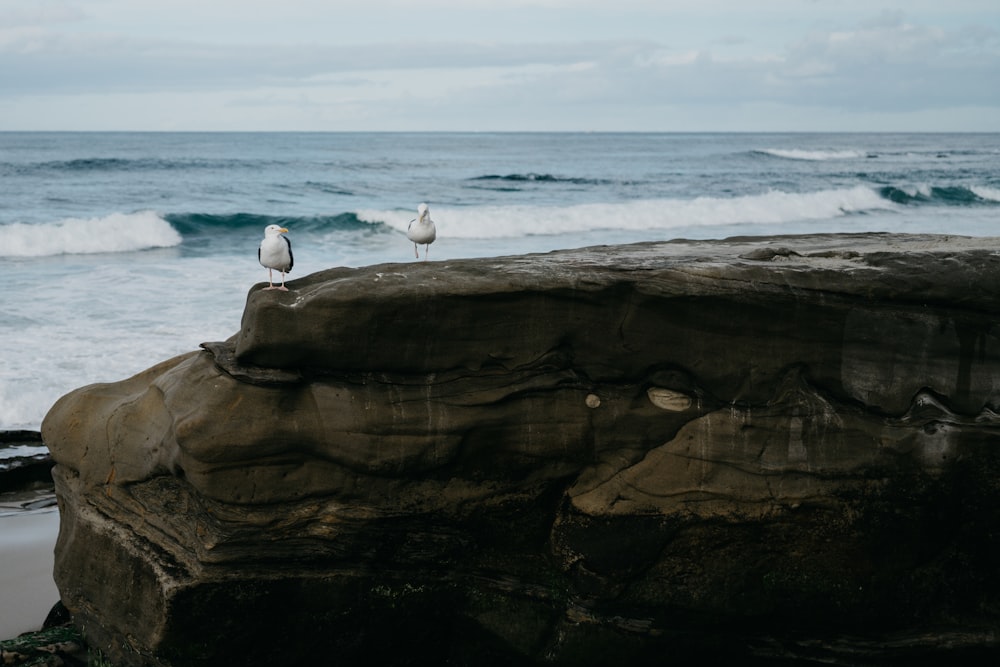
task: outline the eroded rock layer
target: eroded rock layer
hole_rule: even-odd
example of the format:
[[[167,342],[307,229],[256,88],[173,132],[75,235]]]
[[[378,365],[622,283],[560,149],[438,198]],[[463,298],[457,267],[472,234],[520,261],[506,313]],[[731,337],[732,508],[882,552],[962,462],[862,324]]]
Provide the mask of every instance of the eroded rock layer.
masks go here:
[[[997,325],[1000,259],[983,239],[876,235],[832,235],[601,247],[530,256],[333,269],[288,283],[289,293],[251,289],[239,333],[119,382],[84,387],[60,399],[44,420],[43,435],[53,454],[62,519],[55,574],[64,602],[89,639],[123,664],[147,665],[314,664],[317,655],[389,664],[421,659],[467,663],[641,664],[684,653],[706,657],[818,654],[832,661],[896,659],[941,650],[995,652],[1000,542],[1000,338]]]

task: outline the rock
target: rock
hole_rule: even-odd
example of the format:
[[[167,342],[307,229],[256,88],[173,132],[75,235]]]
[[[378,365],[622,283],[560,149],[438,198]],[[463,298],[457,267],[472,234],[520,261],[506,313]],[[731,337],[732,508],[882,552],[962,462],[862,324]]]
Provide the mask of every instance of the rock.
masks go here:
[[[22,430],[0,431],[0,500],[5,496],[13,497],[28,492],[43,489],[51,490],[52,484],[51,470],[53,462],[48,452],[43,450],[41,435],[38,431]]]
[[[37,632],[25,633],[16,638],[0,641],[0,665],[19,667],[83,667],[96,662],[90,662],[86,647],[78,630],[70,624],[57,624],[48,626]]]
[[[315,664],[317,654],[349,663],[660,664],[663,655],[711,660],[806,657],[837,664],[996,654],[1000,588],[995,555],[1000,549],[1000,339],[996,325],[1000,260],[984,239],[866,234],[636,244],[517,257],[332,269],[288,283],[289,293],[250,291],[239,333],[119,382],[82,387],[57,401],[41,427],[53,457],[62,520],[54,573],[63,601],[90,644],[120,665]]]

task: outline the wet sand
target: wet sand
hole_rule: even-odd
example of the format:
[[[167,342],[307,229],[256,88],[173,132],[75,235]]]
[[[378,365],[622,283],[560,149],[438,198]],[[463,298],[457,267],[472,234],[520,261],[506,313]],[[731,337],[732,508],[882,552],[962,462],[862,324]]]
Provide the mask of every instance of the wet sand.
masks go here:
[[[21,633],[40,629],[51,609],[60,598],[53,579],[54,549],[59,527],[59,511],[54,507],[31,511],[6,512],[0,506],[0,616],[0,639],[14,638]]]

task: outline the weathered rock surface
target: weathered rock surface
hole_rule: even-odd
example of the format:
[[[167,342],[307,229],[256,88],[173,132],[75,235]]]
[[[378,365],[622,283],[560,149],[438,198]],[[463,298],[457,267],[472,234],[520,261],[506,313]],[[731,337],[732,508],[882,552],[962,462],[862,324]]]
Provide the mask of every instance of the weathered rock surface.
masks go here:
[[[313,664],[320,655],[346,663],[660,664],[664,657],[800,656],[838,662],[916,659],[944,651],[967,660],[997,658],[1000,610],[1000,343],[1000,260],[991,240],[870,234],[638,244],[517,257],[332,269],[288,283],[288,294],[251,289],[239,333],[117,383],[86,386],[60,399],[43,421],[62,514],[55,575],[64,601],[92,646],[128,665]]]

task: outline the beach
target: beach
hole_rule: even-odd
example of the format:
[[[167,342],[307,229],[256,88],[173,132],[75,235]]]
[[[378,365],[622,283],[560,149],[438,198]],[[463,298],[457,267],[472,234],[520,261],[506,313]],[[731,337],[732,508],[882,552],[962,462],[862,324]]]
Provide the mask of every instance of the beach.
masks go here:
[[[0,639],[12,638],[22,633],[39,630],[49,612],[60,598],[52,576],[54,549],[59,527],[59,512],[54,506],[42,509],[25,511],[12,509],[0,500],[0,534],[4,535],[0,543],[0,561],[3,572],[3,604],[0,610]]]

